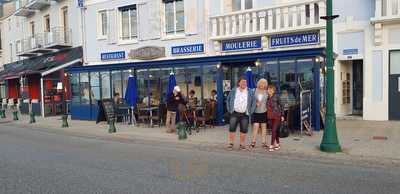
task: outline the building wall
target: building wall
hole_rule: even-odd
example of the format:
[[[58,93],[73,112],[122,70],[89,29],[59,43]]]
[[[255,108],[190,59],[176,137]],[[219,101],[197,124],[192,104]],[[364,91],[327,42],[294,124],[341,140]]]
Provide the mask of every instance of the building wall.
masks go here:
[[[163,34],[164,24],[163,10],[164,6],[161,1],[138,0],[102,1],[89,1],[87,3],[87,8],[85,12],[85,21],[86,25],[85,30],[86,43],[87,47],[84,51],[86,55],[86,64],[91,65],[102,63],[101,58],[101,53],[119,51],[125,51],[127,56],[132,49],[148,46],[152,46],[165,47],[166,53],[166,58],[171,58],[171,47],[178,45],[185,45],[202,43],[207,45],[207,12],[205,6],[206,0],[185,0],[184,4],[185,21],[189,18],[195,18],[196,20],[185,23],[185,32],[182,36],[168,37]],[[118,8],[126,5],[138,4],[138,37],[136,41],[126,42],[119,40],[118,35],[120,32],[120,18]],[[107,10],[111,25],[107,37],[101,38],[97,36],[99,28],[98,21],[98,12],[102,10]],[[135,61],[127,59],[119,62]],[[205,54],[195,55],[200,56]],[[178,58],[181,56],[174,56]]]
[[[56,27],[60,27],[62,25],[61,16],[61,9],[66,6],[68,7],[69,28],[71,28],[72,33],[72,45],[77,46],[81,45],[82,35],[80,28],[81,24],[80,15],[81,11],[77,6],[77,1],[67,0],[62,1],[50,1],[51,5],[43,10],[38,11],[34,14],[28,17],[16,16],[15,12],[7,17],[3,17],[1,24],[2,45],[3,49],[2,58],[2,63],[5,64],[17,61],[24,58],[16,56],[16,41],[27,38],[31,35],[29,27],[30,22],[35,22],[35,32],[36,34],[44,32],[44,16],[49,14],[50,18],[50,28]]]

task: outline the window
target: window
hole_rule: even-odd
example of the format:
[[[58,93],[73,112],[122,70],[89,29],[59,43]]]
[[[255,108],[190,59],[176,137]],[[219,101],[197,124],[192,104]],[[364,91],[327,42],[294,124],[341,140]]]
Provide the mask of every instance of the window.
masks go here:
[[[80,73],[80,89],[81,103],[84,104],[90,104],[90,98],[91,94],[90,89],[89,77],[88,73]]]
[[[251,9],[253,8],[253,0],[231,0],[232,2],[232,11],[237,11]]]
[[[184,21],[184,1],[182,0],[164,0],[165,10],[165,31],[166,35],[176,35],[184,32],[184,26],[185,28]]]
[[[75,103],[80,103],[80,96],[81,96],[79,85],[79,73],[73,73],[71,76],[70,80],[71,88],[72,102]]]
[[[91,72],[90,75],[90,85],[91,89],[90,94],[92,102],[92,104],[97,104],[97,101],[100,100],[100,81],[99,72]]]
[[[30,22],[30,31],[32,38],[34,36],[35,32],[35,22],[31,21],[33,22]]]
[[[106,71],[107,72],[100,72],[101,82],[101,87],[102,99],[107,99],[112,98],[111,92],[110,79],[110,72]]]
[[[43,19],[44,23],[44,32],[50,32],[50,17],[51,16],[47,15],[45,16],[44,17],[44,21]]]
[[[350,96],[351,89],[350,82],[350,73],[341,72],[342,86],[342,104],[350,104],[351,97]]]
[[[108,29],[108,24],[107,22],[108,18],[107,11],[105,10],[101,10],[103,11],[99,11],[98,16],[98,23],[97,27],[98,31],[98,38],[106,38]]]
[[[130,5],[132,6],[128,6],[119,8],[121,21],[120,24],[121,28],[120,37],[121,35],[120,39],[125,40],[132,40],[137,38],[137,30],[138,32],[137,25],[137,10],[136,5]]]

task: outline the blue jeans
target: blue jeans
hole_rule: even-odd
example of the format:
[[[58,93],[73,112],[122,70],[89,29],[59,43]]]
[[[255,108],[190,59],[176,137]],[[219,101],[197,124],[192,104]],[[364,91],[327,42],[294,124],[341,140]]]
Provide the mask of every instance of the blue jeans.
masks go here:
[[[233,112],[230,117],[229,126],[229,131],[233,133],[236,132],[238,124],[239,126],[240,124],[240,132],[245,134],[248,132],[249,118],[245,113],[241,113]]]

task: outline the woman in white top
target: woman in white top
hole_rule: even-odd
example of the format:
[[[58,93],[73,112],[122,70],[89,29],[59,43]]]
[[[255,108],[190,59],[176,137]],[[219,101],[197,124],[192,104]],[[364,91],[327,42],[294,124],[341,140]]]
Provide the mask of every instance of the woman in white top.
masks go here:
[[[262,142],[262,146],[267,149],[267,143],[266,139],[267,133],[267,118],[266,114],[267,108],[266,104],[267,100],[267,87],[268,83],[266,79],[260,79],[257,83],[257,89],[256,87],[254,98],[255,96],[256,107],[255,111],[252,116],[253,129],[252,140],[250,146],[251,148],[255,148],[257,135],[261,127]]]

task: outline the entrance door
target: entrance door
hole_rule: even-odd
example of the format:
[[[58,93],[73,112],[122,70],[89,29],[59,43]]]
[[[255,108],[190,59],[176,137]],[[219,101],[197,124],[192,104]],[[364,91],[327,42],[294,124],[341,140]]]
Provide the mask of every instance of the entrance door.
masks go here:
[[[398,51],[391,51],[390,54],[390,60],[389,79],[389,120],[400,120],[400,68],[400,50]]]
[[[362,115],[363,109],[363,61],[361,60],[355,60],[352,65],[353,67],[353,114],[360,115]]]

